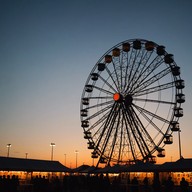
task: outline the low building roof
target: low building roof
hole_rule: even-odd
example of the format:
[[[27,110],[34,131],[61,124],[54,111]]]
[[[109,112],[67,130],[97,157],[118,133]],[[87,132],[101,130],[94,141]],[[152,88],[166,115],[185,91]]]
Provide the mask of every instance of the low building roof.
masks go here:
[[[158,171],[165,172],[191,172],[192,170],[192,159],[190,158],[188,159],[182,158],[180,159],[175,162],[167,162],[161,165],[158,169]]]
[[[103,168],[99,169],[96,170],[95,173],[112,173],[131,172],[192,172],[192,159],[188,159],[182,158],[174,162],[168,162],[161,164],[154,164],[146,162],[138,162],[132,165],[115,165],[111,167],[112,166],[107,166]]]
[[[76,173],[78,172],[79,173],[83,173],[84,171],[85,170],[89,168],[91,166],[88,165],[84,165],[84,164],[80,166],[71,170]]]
[[[42,172],[69,172],[72,170],[63,165],[58,161],[41,160],[31,159],[16,158],[8,157],[0,157],[0,170],[3,171],[22,171],[33,172],[37,171]]]
[[[160,165],[156,164],[154,164],[146,162],[147,163],[141,162],[137,162],[137,163],[126,167],[125,170],[125,172],[155,172]]]
[[[38,172],[86,172],[101,173],[132,172],[156,172],[154,171],[163,172],[187,172],[192,171],[192,159],[186,159],[182,158],[178,160],[175,162],[167,162],[163,164],[159,165],[149,164],[151,163],[145,163],[141,162],[130,166],[122,166],[116,165],[112,167],[108,166],[104,168],[100,169],[96,169],[87,165],[83,165],[73,170],[63,165],[58,161],[41,160],[33,159],[16,158],[8,157],[0,157],[0,171],[17,171]]]

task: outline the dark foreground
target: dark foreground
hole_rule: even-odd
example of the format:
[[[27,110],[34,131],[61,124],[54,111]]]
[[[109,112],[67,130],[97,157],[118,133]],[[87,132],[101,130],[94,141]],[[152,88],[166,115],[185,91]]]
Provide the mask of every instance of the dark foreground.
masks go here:
[[[43,177],[38,177],[34,178],[30,181],[19,182],[18,178],[15,177],[11,178],[0,178],[0,192],[191,192],[189,185],[182,186],[184,185],[175,186],[173,182],[169,183],[168,182],[162,183],[143,183],[135,182],[131,181],[123,182],[117,177],[111,181],[108,177],[99,176],[101,177],[95,176],[72,176],[64,176],[63,180],[59,180],[58,177],[53,178],[49,180]]]

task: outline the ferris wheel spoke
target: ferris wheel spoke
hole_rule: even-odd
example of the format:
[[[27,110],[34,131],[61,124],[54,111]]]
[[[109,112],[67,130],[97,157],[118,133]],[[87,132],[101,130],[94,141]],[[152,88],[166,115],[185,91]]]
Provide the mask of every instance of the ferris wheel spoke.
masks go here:
[[[102,88],[98,87],[94,85],[93,84],[93,88],[94,88],[104,93],[106,93],[111,95],[115,94],[114,93]]]
[[[114,60],[112,60],[112,62],[114,70],[115,78],[118,85],[119,91],[121,88],[121,83],[120,85],[119,75],[117,73],[118,69],[117,71],[116,64],[115,65]],[[118,62],[118,64],[119,64],[119,63]]]
[[[171,72],[170,68],[167,68],[163,70],[155,75],[149,79],[143,82],[139,85],[138,85],[136,89],[131,92],[136,92],[141,91],[147,87],[151,85],[159,80],[164,77]]]
[[[85,110],[90,109],[96,108],[102,106],[108,105],[112,103],[114,103],[114,101],[113,100],[109,100],[111,101],[102,102],[98,104],[90,106],[86,108],[84,108]]]
[[[134,122],[134,120],[130,111],[129,110],[129,109],[124,108],[124,109],[126,116],[127,121],[129,125],[129,128],[131,128],[131,132],[138,147],[143,158],[144,156],[145,158],[145,151],[143,147],[143,143],[140,137],[140,135],[137,129],[138,129],[138,128]]]
[[[92,97],[88,97],[89,100],[94,99],[92,100],[97,99],[110,99],[110,100],[114,98],[111,96],[107,96],[101,97],[103,96],[94,97],[90,96]]]
[[[123,89],[123,83],[124,85],[123,80],[123,68],[124,70],[123,63],[123,53],[122,56],[120,59],[120,79],[121,83],[120,81],[121,89],[122,91]]]
[[[117,140],[117,134],[119,129],[120,119],[120,113],[116,114],[118,115],[117,124],[115,126],[114,135],[110,135],[113,136],[112,142],[111,149],[109,152],[109,161],[111,159],[114,152],[115,145]],[[114,130],[114,126],[113,124],[113,128]],[[115,125],[115,122],[114,123]]]
[[[141,72],[139,77],[137,81],[134,83],[138,83],[139,85],[139,82],[142,82],[148,77],[157,69],[158,69],[158,68],[162,63],[163,65],[163,59],[159,56],[158,55],[152,60],[154,61],[150,61],[152,62],[147,65],[149,66],[145,66],[147,67]]]
[[[105,131],[107,130],[112,118],[113,118],[114,114],[114,110],[117,104],[115,102],[110,109],[111,109],[105,121],[99,136],[98,137],[97,141],[96,142],[96,148],[98,148],[103,136],[104,136]]]
[[[142,69],[139,71],[139,74],[135,80],[135,82],[134,85],[139,78],[140,78],[141,74],[143,74],[145,71],[147,67],[148,62],[152,55],[153,51],[150,52],[146,51],[144,56],[145,57],[141,58],[140,63],[140,65],[144,66],[140,68]]]
[[[141,72],[134,84],[134,85],[130,91],[132,92],[139,87],[141,83],[145,81],[163,62],[163,59],[161,57],[157,56],[156,57],[145,69],[145,70],[142,71],[144,72]]]
[[[126,75],[125,71],[127,67],[127,64],[126,66],[124,65],[128,63],[126,62],[125,64],[125,60],[124,55],[121,51],[121,56],[117,58],[114,59],[114,62],[117,67],[116,68],[117,73],[116,73],[118,77],[119,83],[119,91],[122,91],[124,88],[124,83],[125,73]]]
[[[173,88],[175,84],[175,82],[169,82],[171,83],[167,83],[160,85],[149,88],[148,89],[138,90],[134,92],[134,96],[141,96],[157,92],[159,92],[163,90]]]
[[[96,134],[95,132],[93,136],[95,137],[99,132],[101,130],[105,120],[105,118],[106,120],[110,112],[111,111],[109,111],[107,112],[99,119],[95,122],[94,121],[94,125],[93,123],[90,128],[88,130],[90,131],[94,129],[95,128],[100,125],[101,126],[97,129]]]
[[[129,82],[126,87],[125,92],[129,91],[128,90],[130,91],[137,80],[135,80],[141,77],[140,76],[139,74],[137,78],[136,77],[136,72],[137,74],[141,65],[141,63],[143,67],[141,67],[141,71],[138,73],[141,74],[144,69],[146,65],[148,60],[150,57],[152,53],[146,52],[145,53],[145,49],[142,53],[140,60],[136,62],[136,60],[134,63],[130,63],[132,64],[131,66],[132,70],[135,64],[137,67],[137,69],[133,71],[135,71],[135,73],[132,77],[131,79],[131,75],[129,75],[129,79],[125,82]]]
[[[129,87],[131,92],[131,89],[136,83],[141,76],[142,73],[146,66],[147,62],[151,56],[152,54],[152,52],[149,52],[145,50],[141,51],[143,52],[138,52],[140,53],[140,57],[139,55],[136,57],[139,57],[138,61],[135,61],[134,65],[136,65],[134,70],[134,74],[133,74],[131,79],[130,80],[129,84],[127,86],[128,89]]]
[[[120,137],[119,135],[119,141],[120,139],[119,144],[119,149],[117,161],[120,162],[122,160],[123,160],[124,157],[123,156],[124,152],[122,151],[124,151],[125,139],[123,136],[124,136],[124,132],[123,128],[124,130],[124,125],[123,127],[124,123],[122,118],[120,120],[119,133]],[[122,112],[122,109],[119,114],[121,118],[123,115]]]
[[[144,144],[145,149],[148,154],[147,156],[146,154],[146,158],[149,154],[149,157],[151,157],[151,152],[149,148],[156,148],[157,145],[155,144],[154,140],[149,133],[146,128],[145,126],[144,128],[144,126],[140,119],[132,107],[131,108],[131,109],[133,112],[135,119],[137,119],[138,124],[141,132],[144,139],[144,142],[145,146]],[[152,121],[151,124],[155,126],[155,125]],[[161,134],[161,131],[160,132]]]
[[[135,101],[147,102],[152,103],[156,103],[169,104],[175,104],[175,102],[172,102],[160,100],[147,99],[137,98],[132,99]]]
[[[127,58],[125,59],[125,63],[127,63],[126,66],[125,73],[125,77],[124,82],[128,82],[129,75],[128,70],[130,67],[130,61],[131,55],[133,51],[131,51],[130,57],[128,52],[122,55],[124,56],[121,57],[125,58],[123,57]],[[128,84],[124,83],[124,91],[126,89],[126,85]]]
[[[164,135],[164,134],[160,128],[159,130],[159,127],[150,119],[149,118],[145,113],[141,112],[141,114],[153,127],[157,130],[158,134]]]
[[[105,126],[103,130],[107,131],[106,132],[105,136],[103,131],[103,133],[100,138],[103,138],[103,144],[101,150],[101,156],[105,155],[104,154],[108,143],[112,132],[114,127],[115,122],[117,115],[117,113],[113,113],[112,116]],[[101,139],[99,139],[99,141],[100,143]],[[99,143],[97,143],[97,147],[98,145]]]
[[[106,65],[106,70],[111,79],[114,84],[116,88],[116,90],[120,91],[119,90],[119,87],[116,83],[116,81],[113,77],[111,72]]]
[[[90,120],[102,114],[108,110],[110,110],[110,109],[113,104],[112,104],[110,105],[109,105],[104,108],[100,110],[95,113],[92,114],[92,115],[85,119],[86,120]]]
[[[155,118],[165,123],[169,124],[169,121],[166,119],[157,115],[156,114],[149,111],[145,109],[135,105],[135,104],[132,105],[139,111],[147,114],[154,118]]]
[[[128,86],[126,87],[130,87],[129,86],[131,82],[132,77],[134,73],[134,70],[136,66],[136,62],[137,56],[138,54],[139,56],[140,50],[138,51],[134,49],[132,53],[129,61],[131,66],[129,73],[127,84]],[[133,58],[132,56],[133,54]]]
[[[137,159],[136,155],[135,157],[136,151],[134,147],[135,146],[133,142],[135,141],[131,138],[131,134],[129,130],[130,130],[129,125],[129,119],[128,118],[125,110],[123,110],[123,117],[126,129],[126,133],[128,138],[129,144],[133,158],[134,160],[138,160]]]
[[[115,92],[117,92],[116,88],[115,90],[114,87],[109,84],[107,80],[105,80],[100,74],[99,77],[109,88]]]
[[[144,150],[147,157],[147,154],[150,154],[149,146],[152,145],[154,148],[156,145],[150,135],[147,131],[140,119],[132,107],[130,107],[131,112],[133,120],[135,120],[132,122],[134,122],[136,127],[138,127],[138,130],[137,128],[140,138],[142,139],[143,143]]]

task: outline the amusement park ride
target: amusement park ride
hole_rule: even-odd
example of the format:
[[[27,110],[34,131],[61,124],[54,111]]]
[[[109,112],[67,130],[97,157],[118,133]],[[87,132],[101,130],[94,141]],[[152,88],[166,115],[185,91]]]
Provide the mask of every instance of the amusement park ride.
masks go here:
[[[155,43],[144,39],[132,39],[120,43],[108,50],[97,62],[90,73],[85,84],[82,95],[80,109],[81,123],[84,133],[84,137],[87,141],[88,149],[92,150],[91,157],[97,160],[97,167],[101,162],[107,165],[116,164],[127,164],[139,161],[155,163],[157,157],[165,157],[165,151],[164,146],[173,143],[173,131],[178,133],[180,139],[180,133],[179,118],[183,116],[183,111],[181,104],[185,102],[185,96],[183,93],[184,81],[180,76],[180,68],[175,62],[172,54],[167,53],[164,46]],[[181,156],[181,147],[180,149],[180,158]]]

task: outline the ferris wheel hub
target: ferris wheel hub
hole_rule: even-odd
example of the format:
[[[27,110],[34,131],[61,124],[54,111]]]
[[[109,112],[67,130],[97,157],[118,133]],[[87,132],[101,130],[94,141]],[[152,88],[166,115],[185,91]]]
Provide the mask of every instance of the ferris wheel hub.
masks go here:
[[[123,96],[119,93],[114,93],[113,97],[114,101],[118,102],[122,102],[123,100]]]
[[[132,95],[129,94],[125,96],[121,95],[123,94],[118,93],[114,93],[113,97],[114,101],[115,101],[119,103],[120,103],[124,102],[125,104],[125,106],[130,106],[132,103],[133,99]]]
[[[132,95],[129,95],[129,94],[125,96],[125,101],[124,101],[126,106],[130,106],[132,103],[133,99]]]

